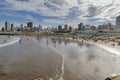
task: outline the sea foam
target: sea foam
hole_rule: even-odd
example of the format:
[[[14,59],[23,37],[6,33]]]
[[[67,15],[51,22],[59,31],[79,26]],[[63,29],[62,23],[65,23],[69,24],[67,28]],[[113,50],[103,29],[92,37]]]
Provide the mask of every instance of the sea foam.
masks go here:
[[[3,44],[0,44],[0,47],[2,47],[6,46],[11,45],[19,41],[21,39],[18,37],[14,37],[12,40],[12,41],[7,42]]]
[[[58,75],[58,72],[56,75],[54,78],[55,79],[51,78],[48,80],[54,80],[54,79],[57,80],[63,80],[64,70],[64,57],[59,51],[54,48],[41,43],[40,44],[49,48],[53,50],[58,53],[58,54],[62,56],[63,60],[62,58],[61,71],[62,71],[61,75]],[[34,38],[30,38],[32,39],[37,42],[38,41]],[[42,78],[37,78],[40,79],[42,80]],[[37,80],[37,79],[36,78],[36,80]]]
[[[100,44],[96,43],[88,42],[89,43],[97,46],[111,53],[118,55],[120,55],[120,51],[117,49],[113,48]]]

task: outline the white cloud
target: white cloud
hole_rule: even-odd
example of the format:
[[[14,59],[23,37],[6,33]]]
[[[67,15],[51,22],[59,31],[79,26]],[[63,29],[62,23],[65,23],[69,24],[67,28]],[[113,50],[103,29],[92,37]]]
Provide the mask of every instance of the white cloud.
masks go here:
[[[9,5],[10,6],[5,9],[14,10],[23,10],[32,12],[37,13],[41,14],[39,15],[48,16],[52,16],[60,18],[60,19],[65,18],[67,19],[68,17],[68,20],[64,20],[48,19],[44,19],[45,22],[58,23],[64,23],[69,22],[67,23],[74,24],[82,21],[85,22],[90,22],[86,19],[92,19],[90,18],[94,19],[98,18],[102,20],[101,21],[106,20],[110,20],[110,21],[114,20],[117,15],[119,15],[120,11],[119,8],[120,10],[120,0],[106,0],[108,1],[102,0],[33,0],[25,1],[9,0],[5,0]],[[79,8],[74,12],[73,13],[79,13],[79,15],[75,14],[74,15],[72,14],[70,16],[69,12],[70,14],[70,9],[75,8],[73,7]],[[69,21],[70,18],[69,17],[73,16],[76,15],[76,17],[72,18],[73,19]],[[33,19],[33,17],[31,16],[26,16],[26,18]],[[101,20],[97,21],[99,22]]]
[[[50,19],[44,19],[44,22],[49,23],[56,23],[57,25],[62,24],[62,25],[67,24],[70,26],[75,27],[73,28],[77,27],[80,22],[84,22],[86,25],[89,21],[85,19],[80,19],[68,20],[62,20]]]

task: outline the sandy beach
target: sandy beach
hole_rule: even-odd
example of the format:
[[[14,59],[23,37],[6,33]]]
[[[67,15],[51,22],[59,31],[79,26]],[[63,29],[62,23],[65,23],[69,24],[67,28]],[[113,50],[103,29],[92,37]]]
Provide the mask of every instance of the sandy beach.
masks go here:
[[[63,80],[103,80],[107,77],[108,77],[114,74],[120,74],[120,67],[119,69],[120,63],[120,57],[119,55],[115,55],[104,49],[103,49],[96,45],[95,45],[85,42],[83,45],[81,41],[82,40],[76,41],[64,39],[56,39],[56,40],[55,44],[50,37],[40,38],[42,39],[38,40],[31,38],[24,37],[22,38],[21,39],[21,43],[18,42],[12,45],[5,46],[0,48],[0,80],[62,80],[61,78],[63,77]],[[63,57],[64,55],[64,59]]]
[[[88,43],[87,41],[82,44],[81,40],[79,41],[76,40],[72,41],[74,40],[62,39],[57,39],[56,42],[56,46],[53,46],[51,40],[49,40],[49,38],[48,37],[49,44],[48,46],[54,47],[56,50],[60,51],[62,55],[64,55],[65,58],[64,63],[64,80],[105,80],[105,78],[109,77],[115,74],[117,74],[119,75],[120,70],[119,65],[120,67],[119,63],[120,65],[119,59],[120,61],[120,56],[109,51],[96,45]],[[46,40],[47,42],[46,38],[42,40],[41,41],[41,42],[47,45]]]
[[[61,71],[62,57],[62,56],[58,54],[58,53],[47,47],[43,46],[39,44],[35,41],[34,40],[29,38],[27,41],[27,38],[22,38],[22,41],[20,46],[19,42],[13,45],[1,47],[0,50],[0,80],[37,80],[41,79],[45,80],[49,80],[51,79],[56,80],[60,78],[62,73]]]
[[[83,43],[89,43],[90,44],[96,45],[99,46],[99,47],[114,53],[118,55],[120,55],[119,53],[120,53],[120,50],[119,50],[120,49],[120,45],[119,46],[117,42],[109,41],[109,42],[101,41],[101,40],[99,40],[95,42],[93,40],[85,40],[81,38],[80,39],[75,39],[73,40],[72,37],[63,38],[63,37],[61,37],[62,40],[66,39],[67,40],[69,41],[70,40],[70,41],[82,42],[83,41]],[[111,49],[111,50],[108,50],[108,49]],[[108,48],[108,49],[105,48]],[[114,44],[114,46],[113,45]],[[112,51],[113,50],[113,51]]]

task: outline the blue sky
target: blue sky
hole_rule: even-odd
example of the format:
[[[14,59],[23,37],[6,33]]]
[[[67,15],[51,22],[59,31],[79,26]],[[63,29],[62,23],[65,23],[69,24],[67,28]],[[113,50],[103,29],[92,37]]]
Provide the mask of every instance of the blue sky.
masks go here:
[[[118,0],[107,0],[107,2],[104,0],[98,0],[100,1],[92,0],[0,0],[0,26],[4,26],[4,22],[7,21],[11,21],[9,22],[16,24],[14,25],[18,26],[21,24],[27,25],[25,24],[29,21],[33,21],[35,26],[40,24],[44,26],[56,26],[60,24],[62,25],[66,24],[70,25],[74,27],[78,27],[76,26],[81,22],[85,23],[86,24],[92,24],[96,25],[110,22],[113,23],[115,23],[115,17],[119,15],[120,11],[120,1]]]

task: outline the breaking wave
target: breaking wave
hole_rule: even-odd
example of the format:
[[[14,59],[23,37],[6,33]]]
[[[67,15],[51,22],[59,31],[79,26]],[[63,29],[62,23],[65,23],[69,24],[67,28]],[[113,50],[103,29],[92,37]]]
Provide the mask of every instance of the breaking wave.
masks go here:
[[[2,47],[6,46],[11,45],[19,41],[21,39],[18,37],[13,37],[12,40],[8,40],[6,43],[0,44],[0,47]]]

